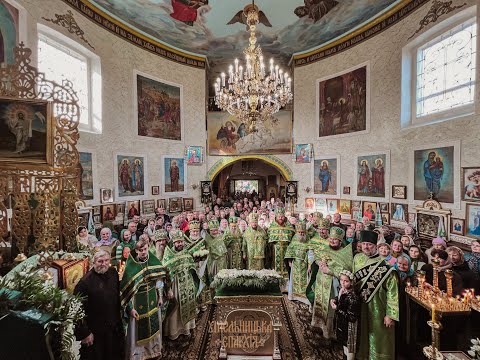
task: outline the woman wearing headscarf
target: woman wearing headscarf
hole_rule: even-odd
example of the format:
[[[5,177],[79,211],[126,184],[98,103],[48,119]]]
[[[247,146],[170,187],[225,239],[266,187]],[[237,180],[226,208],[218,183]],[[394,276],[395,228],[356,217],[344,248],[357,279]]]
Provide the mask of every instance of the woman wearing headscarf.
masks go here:
[[[480,273],[480,241],[478,240],[473,240],[471,243],[471,253],[469,253],[465,254],[465,259],[467,262],[469,267],[473,272]]]
[[[111,234],[112,238],[117,239],[119,239],[119,235],[115,230],[113,223],[110,221],[106,221],[103,223],[103,227],[106,228],[110,229]]]
[[[84,250],[84,249],[89,251],[93,249],[94,248],[97,241],[97,240],[94,235],[89,234],[86,227],[84,226],[79,226],[78,229],[76,238],[79,248],[80,251]]]
[[[473,288],[477,294],[480,288],[479,283],[479,274],[472,271],[470,269],[467,262],[464,259],[464,254],[462,250],[456,246],[451,246],[446,249],[449,256],[449,259],[452,264],[452,270],[459,274],[462,279],[463,284],[464,288],[468,289]]]
[[[413,244],[414,246],[414,241],[412,237],[408,235],[405,234],[401,236],[400,241],[402,242],[403,248],[403,252],[408,255],[409,249]]]
[[[411,268],[411,260],[407,254],[400,254],[397,258],[397,262],[393,265],[396,270],[399,277],[399,284],[398,282],[399,290],[398,292],[399,296],[399,323],[400,325],[395,332],[396,348],[399,353],[405,355],[403,352],[407,349],[406,343],[407,333],[410,327],[409,320],[409,302],[405,290],[407,284],[412,283],[413,270]]]
[[[112,236],[112,230],[107,227],[105,227],[101,229],[99,239],[95,245],[95,247],[106,246],[111,246],[114,240]]]
[[[447,246],[445,240],[441,237],[437,237],[432,240],[432,247],[428,249],[425,252],[426,257],[427,255],[428,262],[430,265],[432,258],[432,252],[434,249],[439,250],[445,250]]]

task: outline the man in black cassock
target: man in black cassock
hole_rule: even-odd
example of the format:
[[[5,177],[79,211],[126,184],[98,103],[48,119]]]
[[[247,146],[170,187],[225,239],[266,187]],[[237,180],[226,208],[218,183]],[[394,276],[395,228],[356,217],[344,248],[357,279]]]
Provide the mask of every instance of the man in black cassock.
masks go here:
[[[86,317],[82,323],[76,325],[75,333],[77,340],[81,340],[82,345],[80,353],[82,360],[115,360],[124,358],[124,335],[121,317],[121,311],[119,293],[119,280],[117,271],[110,267],[110,255],[108,252],[101,250],[94,255],[93,264],[93,268],[79,281],[73,293],[84,297],[83,303],[85,311]]]

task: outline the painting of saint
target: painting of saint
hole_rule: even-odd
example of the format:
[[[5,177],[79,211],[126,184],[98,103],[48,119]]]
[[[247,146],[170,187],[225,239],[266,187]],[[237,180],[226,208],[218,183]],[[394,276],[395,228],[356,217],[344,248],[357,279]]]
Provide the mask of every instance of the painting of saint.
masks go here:
[[[93,172],[92,157],[92,153],[86,152],[79,152],[79,172],[80,170],[79,178],[80,182],[79,191],[79,195],[80,199],[85,200],[93,200],[94,196],[93,181]]]
[[[340,214],[345,215],[350,215],[351,213],[351,200],[347,200],[341,199],[340,202],[339,210]]]
[[[110,205],[102,205],[102,222],[115,220],[116,216],[116,209],[114,204]]]
[[[310,158],[312,151],[312,144],[298,144],[297,143],[295,153],[296,151],[296,162],[299,163],[308,163],[310,162]]]
[[[392,213],[391,215],[391,219],[396,221],[407,222],[408,220],[408,205],[406,204],[392,203],[391,208]]]
[[[151,79],[136,73],[136,104],[138,123],[138,135],[141,136],[180,141],[182,139],[181,108],[182,88],[181,86]]]
[[[327,199],[327,202],[328,210],[327,210],[329,214],[333,214],[337,212],[338,206],[338,200],[336,199]]]
[[[366,217],[370,218],[368,219],[374,222],[377,209],[377,204],[373,202],[363,202],[363,217]]]
[[[203,162],[202,147],[198,146],[189,146],[187,150],[187,164],[190,165],[199,165]]]
[[[313,173],[314,179],[313,178],[314,188],[314,194],[318,194],[335,195],[339,194],[338,189],[338,162],[337,158],[323,158],[314,160],[314,169]]]
[[[367,77],[368,75],[368,65],[366,64],[350,69],[343,73],[337,74],[331,77],[317,80],[317,111],[319,122],[319,137],[324,137],[341,135],[360,132],[368,132],[369,128],[369,93]]]
[[[463,173],[462,200],[469,201],[480,201],[480,167],[471,167],[469,168],[463,168]]]
[[[358,156],[357,161],[357,196],[380,197],[385,197],[386,181],[386,171],[385,171],[387,159],[386,154],[375,154],[373,155]]]
[[[171,156],[164,156],[163,159],[164,176],[163,189],[163,193],[171,195],[178,194],[186,194],[186,163],[184,158]]]
[[[117,155],[116,160],[116,164],[117,192],[119,197],[144,195],[145,181],[145,161],[143,156],[131,156]]]
[[[49,163],[51,160],[52,140],[52,122],[51,104],[45,101],[16,100],[3,98],[0,101],[0,160],[42,163]]]
[[[332,0],[318,0],[314,1],[308,0],[304,0],[304,6],[299,6],[295,8],[294,13],[296,15],[300,18],[305,17],[312,19],[315,24],[318,21],[322,18],[337,5],[338,5],[338,1]]]
[[[455,167],[454,152],[454,146],[424,149],[414,151],[414,200],[425,200],[431,197],[439,202],[454,203],[454,171]]]
[[[471,237],[473,238],[480,239],[480,205],[476,204],[467,204],[466,207],[467,220],[467,224],[465,230],[465,236]]]
[[[290,111],[279,111],[273,115],[271,119],[257,122],[256,131],[250,130],[246,124],[233,116],[225,112],[209,112],[207,116],[207,142],[209,155],[229,155],[252,154],[292,154],[292,116]]]
[[[137,215],[139,216],[140,214],[140,201],[138,200],[134,200],[136,201],[128,201],[127,204],[127,215],[128,219],[132,219],[133,217]]]

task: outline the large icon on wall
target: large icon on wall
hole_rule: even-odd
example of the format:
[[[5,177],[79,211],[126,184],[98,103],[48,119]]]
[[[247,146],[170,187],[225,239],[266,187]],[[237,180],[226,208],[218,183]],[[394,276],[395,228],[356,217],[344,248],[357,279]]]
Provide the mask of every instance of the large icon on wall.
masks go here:
[[[136,72],[136,88],[135,106],[138,123],[138,135],[141,136],[180,141],[182,138],[182,111],[181,107],[182,103],[182,86],[163,81],[151,79]]]
[[[369,104],[370,97],[369,86],[369,64],[365,63],[353,68],[349,69],[341,73],[317,80],[317,99],[318,133],[319,137],[346,135],[353,133],[367,133],[369,130],[370,117]]]
[[[145,191],[145,156],[116,155],[115,174],[117,188],[116,191],[119,197],[139,196],[144,195]]]
[[[291,154],[292,150],[292,116],[290,111],[280,111],[272,115],[272,119],[265,122],[258,121],[256,131],[250,131],[245,124],[233,116],[225,112],[209,112],[207,120],[207,129],[208,137],[207,139],[209,155],[229,155],[252,154]]]
[[[0,0],[0,24],[2,24],[0,31],[0,37],[2,40],[0,44],[1,47],[0,52],[0,63],[15,64],[14,49],[22,40],[20,34],[20,30],[24,22],[20,13],[20,10],[5,0]]]
[[[331,195],[339,195],[339,174],[338,157],[334,156],[326,156],[319,159],[314,160],[313,178],[314,190],[314,194]]]
[[[386,192],[388,179],[388,166],[389,156],[385,153],[375,153],[358,156],[356,161],[357,175],[357,196],[376,197],[383,198],[386,196]]]
[[[455,184],[454,174],[457,170],[454,155],[454,146],[449,146],[445,147],[439,147],[417,150],[414,151],[414,200],[424,200],[431,197],[440,202],[449,203],[454,203],[454,182]]]
[[[52,104],[46,101],[32,100],[21,100],[9,98],[0,98],[0,161],[22,162],[35,163],[45,163],[50,164],[53,159],[53,127]]]
[[[184,157],[172,156],[167,156],[169,155],[161,157],[163,158],[163,171],[164,177],[162,190],[164,195],[169,195],[186,194],[186,163]]]

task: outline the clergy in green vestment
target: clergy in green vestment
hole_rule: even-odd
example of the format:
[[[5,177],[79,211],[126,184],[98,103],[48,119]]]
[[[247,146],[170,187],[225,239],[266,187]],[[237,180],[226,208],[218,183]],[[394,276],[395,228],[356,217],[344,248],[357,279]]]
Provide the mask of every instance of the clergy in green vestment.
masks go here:
[[[329,232],[328,243],[330,244],[321,251],[314,252],[315,262],[318,267],[318,271],[316,277],[310,280],[315,282],[314,287],[314,298],[312,320],[312,325],[319,326],[322,330],[324,338],[329,339],[335,338],[334,319],[335,312],[330,305],[330,300],[338,295],[339,279],[341,270],[351,270],[353,259],[351,245],[342,249],[342,241],[345,233],[344,230],[338,227],[332,227]]]
[[[160,309],[163,303],[164,280],[166,276],[166,271],[156,256],[149,252],[149,247],[148,240],[140,238],[135,247],[137,258],[135,259],[130,255],[126,263],[120,286],[120,296],[122,308],[125,308],[129,316],[129,321],[127,335],[127,354],[129,359],[140,360],[153,358],[161,356],[162,348],[162,321]]]
[[[249,216],[249,225],[245,231],[243,235],[243,256],[247,263],[247,270],[261,270],[265,268],[265,256],[267,240],[267,236],[266,232],[262,228],[258,227],[258,214],[252,212]]]
[[[378,234],[372,231],[360,231],[360,240],[362,247],[362,253],[357,254],[354,259],[353,269],[357,291],[362,302],[361,309],[359,344],[357,354],[357,360],[386,360],[395,359],[395,321],[399,321],[398,279],[394,268],[389,266],[378,254],[377,249]]]
[[[280,275],[286,279],[288,278],[288,272],[284,262],[285,252],[294,234],[294,230],[291,224],[287,220],[285,216],[285,208],[278,207],[275,211],[275,220],[270,225],[268,231],[269,253],[271,257],[270,261],[272,269],[276,270]]]
[[[237,225],[238,218],[230,215],[229,220],[229,228],[224,232],[223,236],[224,242],[226,246],[228,251],[227,258],[227,268],[232,269],[244,269],[243,261],[242,250],[243,237]]]
[[[173,242],[173,248],[167,247],[163,258],[163,264],[169,273],[171,284],[170,302],[164,324],[164,335],[174,340],[181,335],[189,335],[191,329],[195,329],[195,320],[197,312],[197,304],[196,300],[197,292],[200,282],[196,272],[196,266],[192,254],[192,249],[185,248],[185,238],[182,230],[172,230],[170,235]]]
[[[302,302],[308,305],[309,303],[306,294],[306,290],[308,283],[308,276],[307,271],[308,267],[307,250],[308,246],[307,244],[306,225],[303,221],[296,224],[296,233],[293,237],[285,253],[285,261],[289,268],[288,297],[289,300],[294,300]]]
[[[204,239],[206,248],[209,252],[207,263],[208,276],[210,284],[212,282],[216,274],[221,270],[227,268],[227,249],[223,240],[223,235],[219,231],[219,224],[218,220],[209,220],[209,229],[205,235]]]
[[[308,227],[307,228],[307,234],[311,239],[317,232],[317,230],[319,226],[320,222],[323,218],[323,214],[320,212],[316,212],[312,213],[312,219]]]

